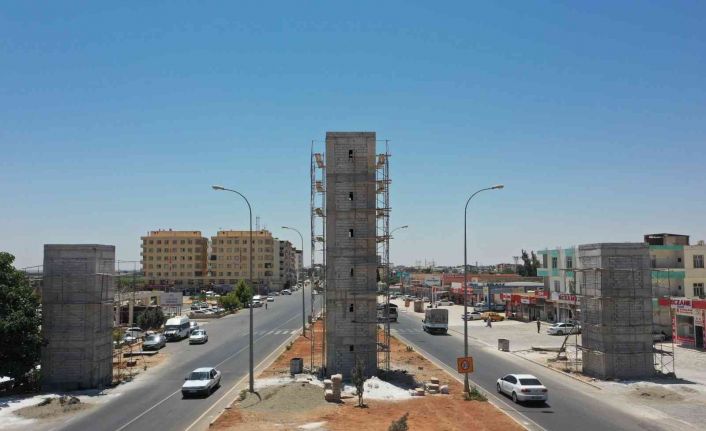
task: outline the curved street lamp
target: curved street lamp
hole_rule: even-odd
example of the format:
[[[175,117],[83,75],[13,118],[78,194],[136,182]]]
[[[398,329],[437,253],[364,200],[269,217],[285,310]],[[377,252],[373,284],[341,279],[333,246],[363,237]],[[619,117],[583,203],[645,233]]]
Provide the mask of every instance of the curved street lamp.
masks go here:
[[[463,288],[464,299],[464,357],[468,357],[468,322],[467,299],[467,256],[467,212],[468,206],[472,198],[481,192],[489,190],[496,190],[503,189],[504,185],[500,184],[478,190],[471,195],[466,202],[464,212],[464,289]],[[464,393],[470,393],[470,389],[468,373],[464,373]]]
[[[218,185],[213,185],[212,189],[216,191],[228,191],[236,194],[242,197],[245,201],[249,210],[249,235],[250,241],[249,245],[250,249],[249,256],[249,274],[251,289],[251,293],[254,293],[253,264],[254,257],[252,221],[252,208],[247,198],[238,191]],[[253,315],[253,307],[252,296],[251,294],[249,306],[249,324],[250,328],[249,339],[249,391],[254,394],[254,359],[253,346],[254,342],[253,337],[254,332]]]

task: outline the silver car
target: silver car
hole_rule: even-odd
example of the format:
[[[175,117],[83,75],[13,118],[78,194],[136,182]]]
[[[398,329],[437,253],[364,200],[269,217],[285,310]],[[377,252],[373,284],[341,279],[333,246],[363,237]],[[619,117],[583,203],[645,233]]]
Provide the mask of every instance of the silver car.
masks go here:
[[[496,388],[499,393],[503,393],[509,395],[515,403],[526,401],[533,401],[546,402],[548,399],[548,390],[535,376],[527,374],[509,374],[497,380]]]
[[[214,390],[220,386],[221,376],[221,372],[211,367],[205,367],[201,368],[198,368],[190,373],[186,378],[181,390],[184,398],[194,395],[200,395],[207,396],[211,394]]]
[[[208,340],[208,336],[205,330],[201,329],[197,329],[193,331],[192,332],[189,337],[189,344],[205,344]]]

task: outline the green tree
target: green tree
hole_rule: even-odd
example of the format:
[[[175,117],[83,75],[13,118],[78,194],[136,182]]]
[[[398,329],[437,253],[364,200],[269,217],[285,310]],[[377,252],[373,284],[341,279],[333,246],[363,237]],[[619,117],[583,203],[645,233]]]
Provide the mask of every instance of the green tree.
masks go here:
[[[531,276],[537,276],[537,269],[541,267],[541,265],[534,251],[532,251],[531,254],[531,258],[532,272]]]
[[[252,288],[243,280],[240,280],[237,284],[235,290],[235,294],[241,304],[249,304],[253,294]]]
[[[160,328],[165,321],[165,316],[161,308],[162,307],[153,307],[149,308],[140,314],[137,319],[137,325],[144,330]]]
[[[239,298],[235,292],[230,292],[226,295],[224,295],[219,298],[219,304],[225,309],[229,311],[235,311],[239,309],[241,305]]]
[[[28,381],[28,373],[36,368],[40,359],[40,349],[42,342],[40,330],[41,318],[38,312],[39,306],[39,299],[30,286],[24,274],[13,267],[14,255],[0,251],[0,376],[6,376],[14,379],[17,385]]]

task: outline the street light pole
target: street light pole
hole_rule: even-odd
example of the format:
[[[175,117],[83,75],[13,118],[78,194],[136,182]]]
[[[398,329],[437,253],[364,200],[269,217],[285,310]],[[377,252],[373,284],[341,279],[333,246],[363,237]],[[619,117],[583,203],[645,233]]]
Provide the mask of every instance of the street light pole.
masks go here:
[[[217,191],[227,191],[238,194],[240,196],[244,199],[248,207],[249,213],[249,245],[250,249],[249,258],[250,262],[249,266],[249,270],[251,293],[249,307],[249,325],[250,329],[249,340],[249,391],[254,394],[254,359],[253,346],[254,342],[253,337],[254,333],[253,314],[253,308],[252,293],[254,293],[253,263],[254,257],[252,221],[252,208],[247,198],[242,194],[240,192],[217,185],[213,185],[212,188]]]
[[[474,196],[483,191],[489,190],[502,189],[504,185],[497,185],[490,187],[481,189],[472,194],[468,199],[465,205],[464,214],[464,284],[463,288],[464,300],[464,357],[468,357],[468,321],[467,298],[468,298],[467,273],[467,211],[469,203]],[[470,393],[470,389],[468,373],[464,373],[464,393]]]
[[[303,283],[301,288],[302,292],[302,335],[306,336],[305,335],[306,324],[305,313],[305,291]],[[302,266],[304,261],[304,257],[303,253],[304,243],[303,237],[300,231],[292,227],[282,226],[282,228],[294,231],[299,235],[301,240],[302,260]],[[302,270],[301,267],[297,273],[297,283],[301,282],[300,281],[300,277],[299,275]]]

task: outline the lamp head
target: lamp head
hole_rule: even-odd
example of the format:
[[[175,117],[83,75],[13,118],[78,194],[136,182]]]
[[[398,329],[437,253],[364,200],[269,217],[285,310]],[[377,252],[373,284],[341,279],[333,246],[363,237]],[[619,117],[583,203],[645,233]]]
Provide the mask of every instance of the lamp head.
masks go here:
[[[224,190],[226,189],[222,186],[218,185],[213,185],[211,186],[213,190],[218,190],[216,191]]]
[[[495,185],[490,188],[494,189],[503,189],[504,187],[504,185],[502,184],[497,184],[499,185]]]

